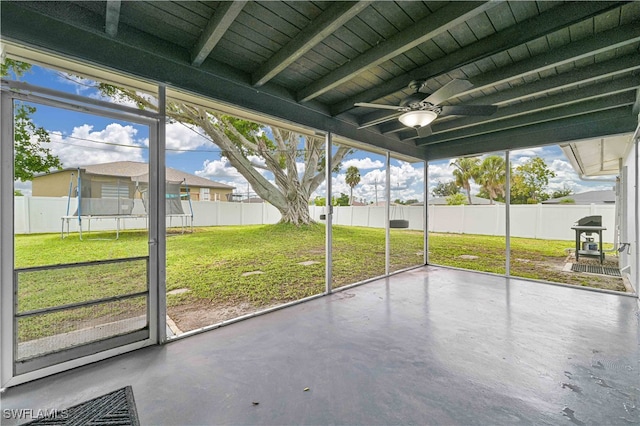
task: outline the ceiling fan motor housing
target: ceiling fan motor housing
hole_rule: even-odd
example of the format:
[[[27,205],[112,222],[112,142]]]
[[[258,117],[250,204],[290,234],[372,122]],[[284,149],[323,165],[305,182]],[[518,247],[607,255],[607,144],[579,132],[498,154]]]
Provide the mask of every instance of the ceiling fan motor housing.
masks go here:
[[[426,110],[432,111],[438,114],[441,112],[441,108],[428,102],[424,101],[426,95],[418,92],[410,95],[401,101],[400,106],[400,111]]]

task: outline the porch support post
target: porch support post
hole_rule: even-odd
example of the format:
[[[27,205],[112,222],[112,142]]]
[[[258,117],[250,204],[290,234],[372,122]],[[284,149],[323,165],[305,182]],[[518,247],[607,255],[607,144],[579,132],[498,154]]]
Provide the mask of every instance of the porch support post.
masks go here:
[[[637,295],[640,295],[640,252],[639,254],[640,246],[640,227],[638,221],[640,213],[640,204],[639,200],[640,192],[640,181],[639,158],[640,152],[639,148],[640,138],[640,126],[639,124],[634,135],[634,143],[635,147],[634,154],[634,164],[635,174],[634,191],[635,189],[634,198],[634,212],[636,220],[635,225],[635,270],[633,270],[631,275],[634,282],[634,288]]]
[[[507,277],[511,277],[510,270],[510,152],[507,150],[505,153],[505,164],[506,168],[505,193],[505,238],[506,242],[505,255],[505,274]]]
[[[1,310],[0,349],[0,388],[4,389],[9,381],[13,376],[14,350],[14,297],[14,279],[13,275],[14,267],[14,198],[13,194],[14,172],[14,156],[13,152],[14,142],[13,100],[7,92],[3,92],[0,102],[0,120],[3,124],[0,129],[0,275],[0,306]]]
[[[166,173],[165,165],[166,123],[166,87],[161,84],[158,88],[158,115],[156,125],[150,129],[149,164],[150,205],[149,218],[149,250],[150,266],[149,275],[150,297],[149,303],[150,335],[157,343],[164,343],[166,339],[166,252]]]
[[[332,134],[328,132],[325,138],[325,178],[326,182],[325,213],[325,290],[325,294],[331,294],[332,290],[332,220],[333,216],[332,195],[332,170],[333,166],[331,161],[332,155]]]
[[[390,193],[390,153],[388,150],[386,153],[386,161],[385,186],[386,184],[385,193],[386,202],[385,215],[385,275],[390,275],[390,210],[391,206]]]
[[[423,206],[423,224],[424,228],[423,237],[423,247],[424,251],[423,256],[424,265],[428,265],[429,261],[429,228],[428,199],[428,180],[429,176],[428,172],[429,162],[424,160],[424,170],[423,177],[424,181],[423,190],[423,197],[424,201]]]

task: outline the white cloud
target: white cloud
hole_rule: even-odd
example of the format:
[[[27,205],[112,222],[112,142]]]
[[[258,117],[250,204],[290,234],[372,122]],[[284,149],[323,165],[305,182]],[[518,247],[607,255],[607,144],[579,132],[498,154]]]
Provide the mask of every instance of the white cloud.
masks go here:
[[[414,165],[401,161],[396,165],[391,165],[390,171],[391,185],[391,200],[397,199],[406,200],[412,199],[423,200],[423,175],[424,171],[421,163]],[[371,202],[386,200],[386,172],[384,168],[372,170],[366,173],[361,173],[361,179],[358,185],[353,188],[353,198],[359,201],[363,200],[368,203]],[[343,167],[341,173],[332,177],[332,190],[334,195],[338,197],[341,193],[350,194],[350,186],[345,182],[346,174],[346,168]],[[324,181],[314,193],[313,197],[317,196],[324,197],[326,193],[326,184]]]
[[[32,193],[32,183],[31,181],[23,182],[20,180],[18,180],[14,182],[14,190],[17,190],[21,192],[23,196],[30,196]]]
[[[230,164],[228,159],[224,157],[218,160],[205,160],[203,164],[203,169],[195,172],[196,175],[207,178],[211,178],[217,181],[221,181],[218,178],[226,179],[234,182],[245,178]]]
[[[530,148],[519,150],[513,151],[510,153],[511,161],[520,157],[528,157],[543,156],[545,153],[545,147],[536,147]]]
[[[379,160],[373,160],[368,157],[361,159],[351,159],[343,161],[342,167],[345,171],[349,167],[354,166],[361,170],[375,169],[384,168],[384,163]]]
[[[247,157],[251,163],[256,165],[260,167],[266,167],[266,162],[263,157],[256,155],[249,155]]]
[[[140,148],[148,145],[148,141],[144,139],[136,139],[137,129],[130,125],[123,126],[117,123],[111,123],[101,130],[95,130],[93,125],[86,124],[75,127],[70,135],[64,135],[58,131],[50,131],[52,153],[58,157],[65,168],[118,161],[144,161],[144,149]]]
[[[58,76],[57,80],[61,83],[72,87],[74,91],[78,95],[86,95],[90,92],[94,92],[96,83],[94,80],[89,79],[76,75],[61,72],[57,72]]]
[[[193,150],[203,146],[212,148],[216,148],[216,147],[205,134],[203,130],[196,126],[188,124],[184,124],[176,122],[166,124],[166,145],[167,149]]]

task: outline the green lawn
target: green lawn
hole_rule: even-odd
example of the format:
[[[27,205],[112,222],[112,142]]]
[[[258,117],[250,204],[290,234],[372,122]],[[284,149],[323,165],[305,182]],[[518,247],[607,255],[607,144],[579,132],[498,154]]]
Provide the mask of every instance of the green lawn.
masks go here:
[[[185,293],[168,296],[169,311],[184,311],[196,305],[203,309],[247,304],[255,309],[318,294],[324,291],[325,257],[325,225],[319,224],[306,228],[297,228],[285,225],[239,226],[198,228],[192,233],[170,235],[167,239],[167,290],[188,289]],[[144,288],[144,263],[138,261],[128,264],[112,264],[39,272],[23,272],[19,274],[19,312],[139,291]],[[19,235],[15,238],[16,268],[142,256],[148,255],[147,232],[123,231],[119,240],[80,240],[76,234],[62,240],[58,234]],[[385,233],[384,229],[336,226],[333,235],[333,264],[334,288],[385,274]],[[564,249],[572,246],[572,242],[512,238],[512,275],[573,284],[611,288],[610,283],[591,276],[561,272],[567,254]],[[504,273],[504,237],[449,234],[430,234],[430,263],[439,264],[489,272]],[[422,264],[423,232],[393,229],[391,233],[391,271]],[[138,303],[120,304],[119,308],[105,313],[105,320],[139,311]],[[34,325],[35,333],[29,332],[28,321],[24,320],[27,339],[40,334],[43,327]],[[318,262],[307,266],[298,264],[306,261]],[[613,289],[625,291],[619,282]]]
[[[232,301],[244,300],[259,304],[293,300],[322,292],[324,288],[325,254],[324,225],[315,225],[306,229],[280,225],[197,228],[194,233],[170,235],[167,240],[167,290],[189,288],[189,298]],[[61,240],[58,234],[16,236],[16,268],[33,266],[60,264],[139,256],[148,254],[146,232],[130,232],[121,232],[119,240],[79,240],[76,235]],[[384,229],[336,227],[333,235],[334,285],[339,286],[384,274],[385,252]],[[391,240],[392,271],[422,263],[422,257],[416,254],[422,250],[422,232],[393,230]],[[61,288],[73,288],[84,294],[88,291],[65,278],[53,280],[57,285],[48,286],[47,297],[58,299],[63,292]],[[100,281],[122,282],[122,274],[116,267],[112,275],[103,267]],[[94,296],[104,297],[109,295],[108,286],[99,285],[104,291],[91,290]],[[24,302],[25,310],[42,307],[39,303]],[[319,262],[308,267],[297,264],[306,261]],[[263,274],[245,276],[241,274],[260,270]],[[24,295],[29,297],[34,290],[26,289]],[[72,302],[82,296],[67,296]],[[126,290],[129,285],[121,285],[119,289]],[[172,298],[172,302],[188,296]],[[34,281],[34,286],[41,288],[39,284]]]

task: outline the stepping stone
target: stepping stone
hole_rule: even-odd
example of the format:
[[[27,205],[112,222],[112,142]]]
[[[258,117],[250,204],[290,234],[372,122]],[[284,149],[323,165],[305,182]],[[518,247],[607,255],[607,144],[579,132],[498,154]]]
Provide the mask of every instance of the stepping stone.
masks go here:
[[[241,275],[244,277],[245,277],[253,275],[263,274],[265,272],[258,270],[256,271],[246,272]]]
[[[478,256],[472,255],[460,255],[459,258],[467,260],[474,260],[479,258]]]
[[[190,292],[192,290],[185,288],[181,288],[179,289],[175,289],[168,292],[166,293],[169,295],[174,295],[186,293]]]
[[[300,262],[297,264],[304,266],[308,266],[320,263],[321,262],[315,261],[303,261],[305,262]]]

